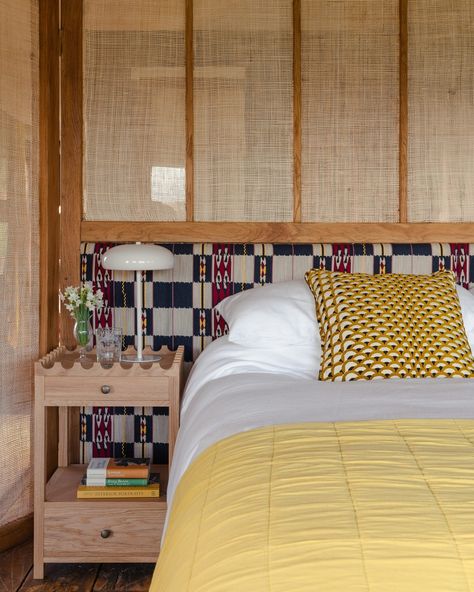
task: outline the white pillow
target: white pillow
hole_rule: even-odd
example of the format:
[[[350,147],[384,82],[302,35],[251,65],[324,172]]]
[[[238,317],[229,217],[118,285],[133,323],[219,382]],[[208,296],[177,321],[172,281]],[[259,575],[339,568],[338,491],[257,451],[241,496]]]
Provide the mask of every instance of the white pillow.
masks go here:
[[[471,291],[464,288],[456,284],[456,288],[459,298],[466,334],[474,356],[474,295]]]
[[[314,298],[304,279],[276,283],[243,291],[226,298],[215,307],[229,325],[229,341],[251,348],[300,345],[320,345],[320,338],[316,315]]]

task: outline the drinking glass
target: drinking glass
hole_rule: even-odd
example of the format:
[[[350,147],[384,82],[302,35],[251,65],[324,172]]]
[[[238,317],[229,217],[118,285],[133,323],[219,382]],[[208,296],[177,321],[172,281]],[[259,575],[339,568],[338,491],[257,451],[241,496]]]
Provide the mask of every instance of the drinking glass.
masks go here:
[[[122,330],[119,328],[113,328],[106,327],[96,329],[96,348],[97,360],[103,367],[111,367],[115,361],[120,363],[122,347]]]

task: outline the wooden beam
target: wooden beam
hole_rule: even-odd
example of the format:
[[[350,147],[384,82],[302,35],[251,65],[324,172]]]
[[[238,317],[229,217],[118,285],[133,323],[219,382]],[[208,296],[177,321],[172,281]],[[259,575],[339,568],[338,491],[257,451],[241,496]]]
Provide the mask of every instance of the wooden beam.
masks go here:
[[[26,516],[8,523],[0,527],[0,553],[10,548],[21,544],[33,536],[33,514],[29,514]]]
[[[408,0],[399,0],[400,51],[399,66],[399,220],[402,224],[408,222]]]
[[[60,51],[59,26],[59,0],[45,0],[39,4],[39,216],[40,230],[40,297],[39,352],[41,357],[59,344],[59,321],[58,300],[59,278],[59,231],[60,177],[59,127],[60,120],[59,97],[59,57]]]
[[[60,325],[58,301],[59,279],[60,240],[59,236],[60,220],[59,210],[60,206],[60,82],[59,71],[60,43],[59,0],[43,0],[39,5],[39,219],[40,241],[40,287],[39,310],[39,355],[43,356],[58,345]],[[51,476],[57,466],[58,411],[54,408],[48,408],[47,413],[48,432],[47,441],[47,475]],[[32,530],[32,519],[24,523],[20,522],[17,536],[21,538],[21,534]],[[18,545],[20,540],[12,539]]]
[[[194,116],[193,93],[193,65],[194,61],[193,46],[193,0],[186,0],[185,11],[185,73],[186,77],[185,96],[186,122],[185,120],[186,132],[186,162],[185,166],[186,192],[186,221],[194,221]]]
[[[389,223],[257,223],[241,222],[100,222],[83,221],[81,225],[81,239],[85,242],[132,242],[136,241],[169,243],[174,242],[194,243],[209,242],[242,243],[292,243],[296,244],[345,242],[350,243],[364,243],[381,242],[385,243],[474,242],[474,223],[413,223],[409,224]]]
[[[301,153],[302,149],[301,126],[301,20],[301,0],[293,0],[293,129],[293,146],[294,156],[293,189],[293,222],[301,222],[302,217],[301,208]]]
[[[82,0],[68,0],[62,3],[62,22],[63,36],[61,70],[61,102],[68,107],[61,110],[61,198],[60,239],[61,264],[60,269],[60,285],[62,289],[69,285],[78,285],[80,280],[80,226],[82,215],[82,184],[83,123],[82,110],[83,89],[82,80],[82,28],[83,4]],[[72,332],[73,325],[67,314],[61,316],[61,342],[67,346],[72,346],[75,342]]]

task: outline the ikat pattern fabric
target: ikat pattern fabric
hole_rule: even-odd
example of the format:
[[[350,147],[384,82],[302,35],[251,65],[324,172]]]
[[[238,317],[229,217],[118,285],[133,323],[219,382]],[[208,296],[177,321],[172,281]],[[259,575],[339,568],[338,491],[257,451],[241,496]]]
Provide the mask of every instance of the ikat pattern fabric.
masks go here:
[[[303,277],[310,268],[317,268],[343,272],[428,274],[443,269],[451,269],[455,274],[457,283],[467,287],[474,283],[474,244],[309,244],[305,245],[239,244],[178,244],[163,244],[175,254],[175,266],[173,270],[157,272],[146,272],[144,284],[144,311],[141,330],[147,344],[156,349],[164,345],[173,349],[182,344],[185,348],[185,356],[188,366],[211,341],[227,331],[225,323],[212,308],[228,295],[259,285]],[[123,454],[142,456],[152,455],[156,463],[167,462],[167,410],[160,408],[128,408],[83,408],[81,414],[81,458],[86,463],[92,456],[111,456]],[[116,326],[122,329],[124,336],[124,346],[133,344],[135,331],[134,280],[133,272],[112,272],[101,267],[101,256],[113,243],[82,243],[80,258],[81,281],[90,281],[105,294],[105,306],[94,319],[95,326]]]
[[[455,286],[454,274],[450,271],[439,271],[431,275],[393,274],[370,275],[361,273],[351,274],[314,269],[306,273],[306,280],[314,295],[322,345],[322,359],[319,379],[327,381],[345,381],[396,378],[453,377],[474,378],[474,361],[464,328],[461,310]]]

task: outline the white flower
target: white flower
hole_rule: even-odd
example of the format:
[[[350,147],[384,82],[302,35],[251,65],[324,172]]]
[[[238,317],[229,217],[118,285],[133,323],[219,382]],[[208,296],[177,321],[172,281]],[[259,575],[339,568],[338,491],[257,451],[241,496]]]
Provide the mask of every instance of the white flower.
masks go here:
[[[91,283],[87,282],[81,286],[76,287],[70,286],[66,287],[63,294],[60,291],[60,298],[64,305],[65,309],[69,311],[71,315],[76,319],[81,310],[83,311],[84,307],[91,312],[98,308],[102,308],[103,304],[103,294],[101,290],[94,291]]]

